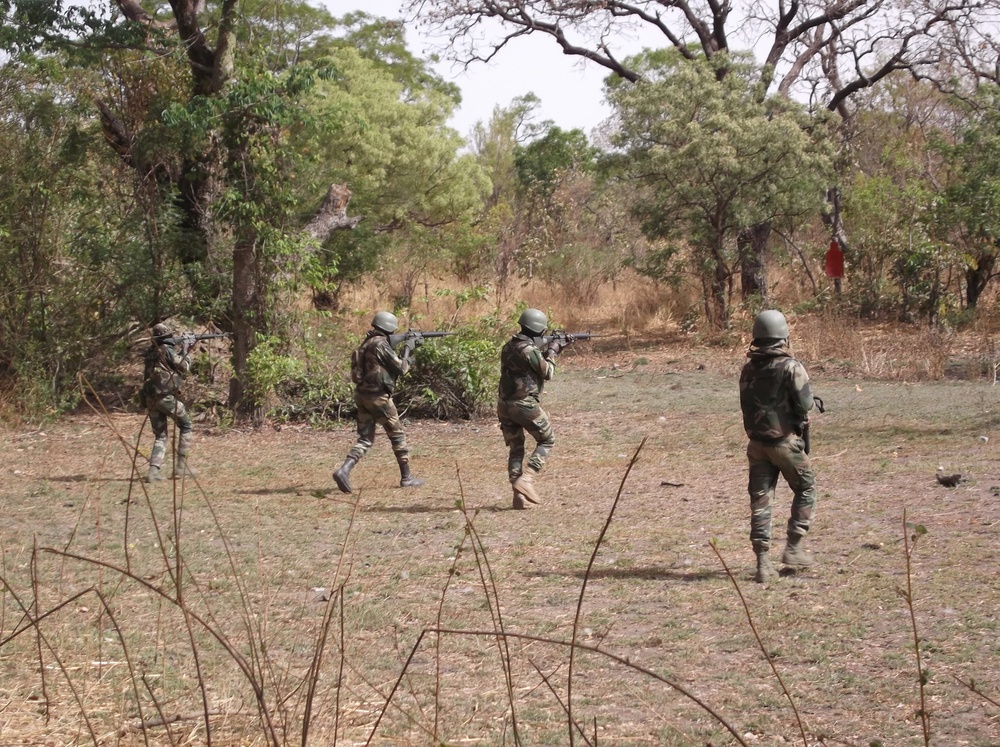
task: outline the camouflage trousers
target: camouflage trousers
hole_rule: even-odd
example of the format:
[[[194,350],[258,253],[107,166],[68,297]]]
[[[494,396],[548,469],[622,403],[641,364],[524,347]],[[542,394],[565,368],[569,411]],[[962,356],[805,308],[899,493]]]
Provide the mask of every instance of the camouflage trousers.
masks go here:
[[[375,396],[356,392],[355,401],[357,408],[357,440],[348,453],[348,456],[360,461],[373,445],[377,426],[382,426],[391,444],[397,463],[401,465],[408,463],[408,449],[403,428],[395,405],[390,395]]]
[[[179,431],[177,442],[177,456],[186,456],[189,450],[192,436],[192,426],[190,418],[183,403],[172,395],[154,398],[150,404],[148,413],[155,440],[150,457],[150,467],[161,467],[164,463],[168,440],[168,421],[173,420]]]
[[[774,444],[750,440],[747,449],[749,468],[748,490],[751,508],[751,523],[750,538],[755,550],[770,550],[772,526],[772,504],[779,475],[783,476],[793,491],[791,513],[787,526],[787,534],[803,536],[808,532],[814,517],[816,501],[814,476],[809,457],[804,451],[804,441],[799,437],[794,435]]]
[[[522,474],[525,451],[525,433],[530,434],[537,444],[527,461],[528,466],[537,472],[541,470],[554,443],[554,434],[547,415],[536,399],[506,401],[500,400],[497,407],[497,414],[508,451],[508,476],[512,481]]]

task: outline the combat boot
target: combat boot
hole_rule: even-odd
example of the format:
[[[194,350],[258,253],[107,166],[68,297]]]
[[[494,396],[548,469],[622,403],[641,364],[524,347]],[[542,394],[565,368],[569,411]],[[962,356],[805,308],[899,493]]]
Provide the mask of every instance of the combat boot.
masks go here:
[[[766,583],[777,579],[779,575],[770,558],[769,552],[765,550],[756,552],[756,559],[757,563],[754,581],[758,583]]]
[[[197,477],[197,472],[187,464],[187,459],[186,455],[179,455],[176,459],[173,478],[178,479],[185,477]]]
[[[399,464],[401,480],[400,481],[400,487],[418,487],[424,484],[424,480],[416,477],[411,474],[409,464],[407,461]]]
[[[352,456],[348,456],[340,467],[331,474],[341,492],[351,495],[352,491],[350,484],[349,479],[350,472],[357,463],[357,459]]]
[[[516,490],[513,490],[512,510],[525,510],[527,507],[524,501],[523,495]]]
[[[162,467],[159,465],[150,465],[145,480],[146,483],[152,483],[166,480],[166,477],[163,473]]]
[[[535,504],[539,504],[540,500],[533,484],[534,478],[539,472],[529,467],[523,470],[521,474],[513,481],[513,489],[524,497],[528,501]]]
[[[786,565],[798,568],[803,568],[811,566],[814,562],[813,557],[802,548],[801,543],[804,535],[788,533],[787,538],[787,543],[784,551],[782,555],[781,562]]]

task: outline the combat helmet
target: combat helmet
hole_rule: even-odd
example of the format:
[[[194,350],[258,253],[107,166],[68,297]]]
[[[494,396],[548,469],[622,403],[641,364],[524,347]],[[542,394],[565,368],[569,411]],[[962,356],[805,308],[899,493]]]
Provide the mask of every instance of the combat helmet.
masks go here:
[[[548,325],[548,320],[546,314],[539,309],[529,308],[524,311],[520,316],[518,322],[521,327],[535,334],[540,334],[544,332]]]
[[[171,332],[168,326],[162,322],[160,323],[156,323],[152,328],[152,334],[154,338],[161,339],[170,336]]]
[[[778,310],[764,310],[757,315],[754,321],[752,334],[754,342],[763,341],[777,341],[786,339],[791,335],[785,316]]]
[[[386,311],[378,311],[371,322],[371,326],[388,334],[393,334],[398,328],[398,318],[393,314]]]

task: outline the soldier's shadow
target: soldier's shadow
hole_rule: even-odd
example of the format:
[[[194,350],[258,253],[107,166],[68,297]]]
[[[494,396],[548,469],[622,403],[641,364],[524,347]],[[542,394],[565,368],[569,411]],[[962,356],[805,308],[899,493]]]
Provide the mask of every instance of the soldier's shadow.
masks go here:
[[[94,475],[78,474],[76,475],[69,475],[50,477],[45,478],[51,482],[62,482],[66,483],[85,482],[130,482],[133,478],[125,477],[111,477]],[[140,479],[137,475],[136,479]]]
[[[611,568],[591,569],[589,576],[584,569],[570,572],[552,571],[533,571],[526,575],[542,578],[553,576],[573,576],[582,579],[586,576],[592,579],[635,579],[660,581],[696,582],[728,578],[725,569],[688,571],[676,568],[657,566],[642,566],[630,568]]]

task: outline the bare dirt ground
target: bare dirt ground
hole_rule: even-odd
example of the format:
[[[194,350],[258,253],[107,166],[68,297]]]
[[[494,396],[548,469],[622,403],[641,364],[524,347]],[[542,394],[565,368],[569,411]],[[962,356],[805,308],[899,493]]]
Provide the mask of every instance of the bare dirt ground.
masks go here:
[[[982,381],[914,384],[842,378],[814,364],[813,383],[829,410],[815,420],[812,443],[820,504],[809,542],[817,566],[763,586],[752,583],[744,447],[736,386],[742,351],[652,349],[610,354],[569,355],[543,400],[556,428],[557,446],[537,483],[545,504],[530,511],[511,511],[502,439],[493,421],[407,424],[414,469],[427,485],[403,491],[384,434],[353,474],[354,496],[337,493],[329,476],[354,440],[351,423],[326,432],[293,427],[252,431],[197,429],[192,463],[201,470],[198,479],[145,486],[133,479],[128,448],[144,426],[139,415],[75,416],[46,429],[0,433],[0,500],[3,588],[0,592],[0,745],[302,744],[304,723],[309,744],[452,745],[924,745],[915,619],[931,745],[1000,745],[1000,561],[995,550],[1000,529],[1000,389]],[[782,482],[774,509],[779,538],[791,494]],[[600,546],[598,542],[631,459],[644,442]],[[967,479],[951,490],[934,480],[938,465]],[[323,629],[326,641],[316,677],[309,674]],[[151,439],[147,426],[138,443],[146,455]]]

